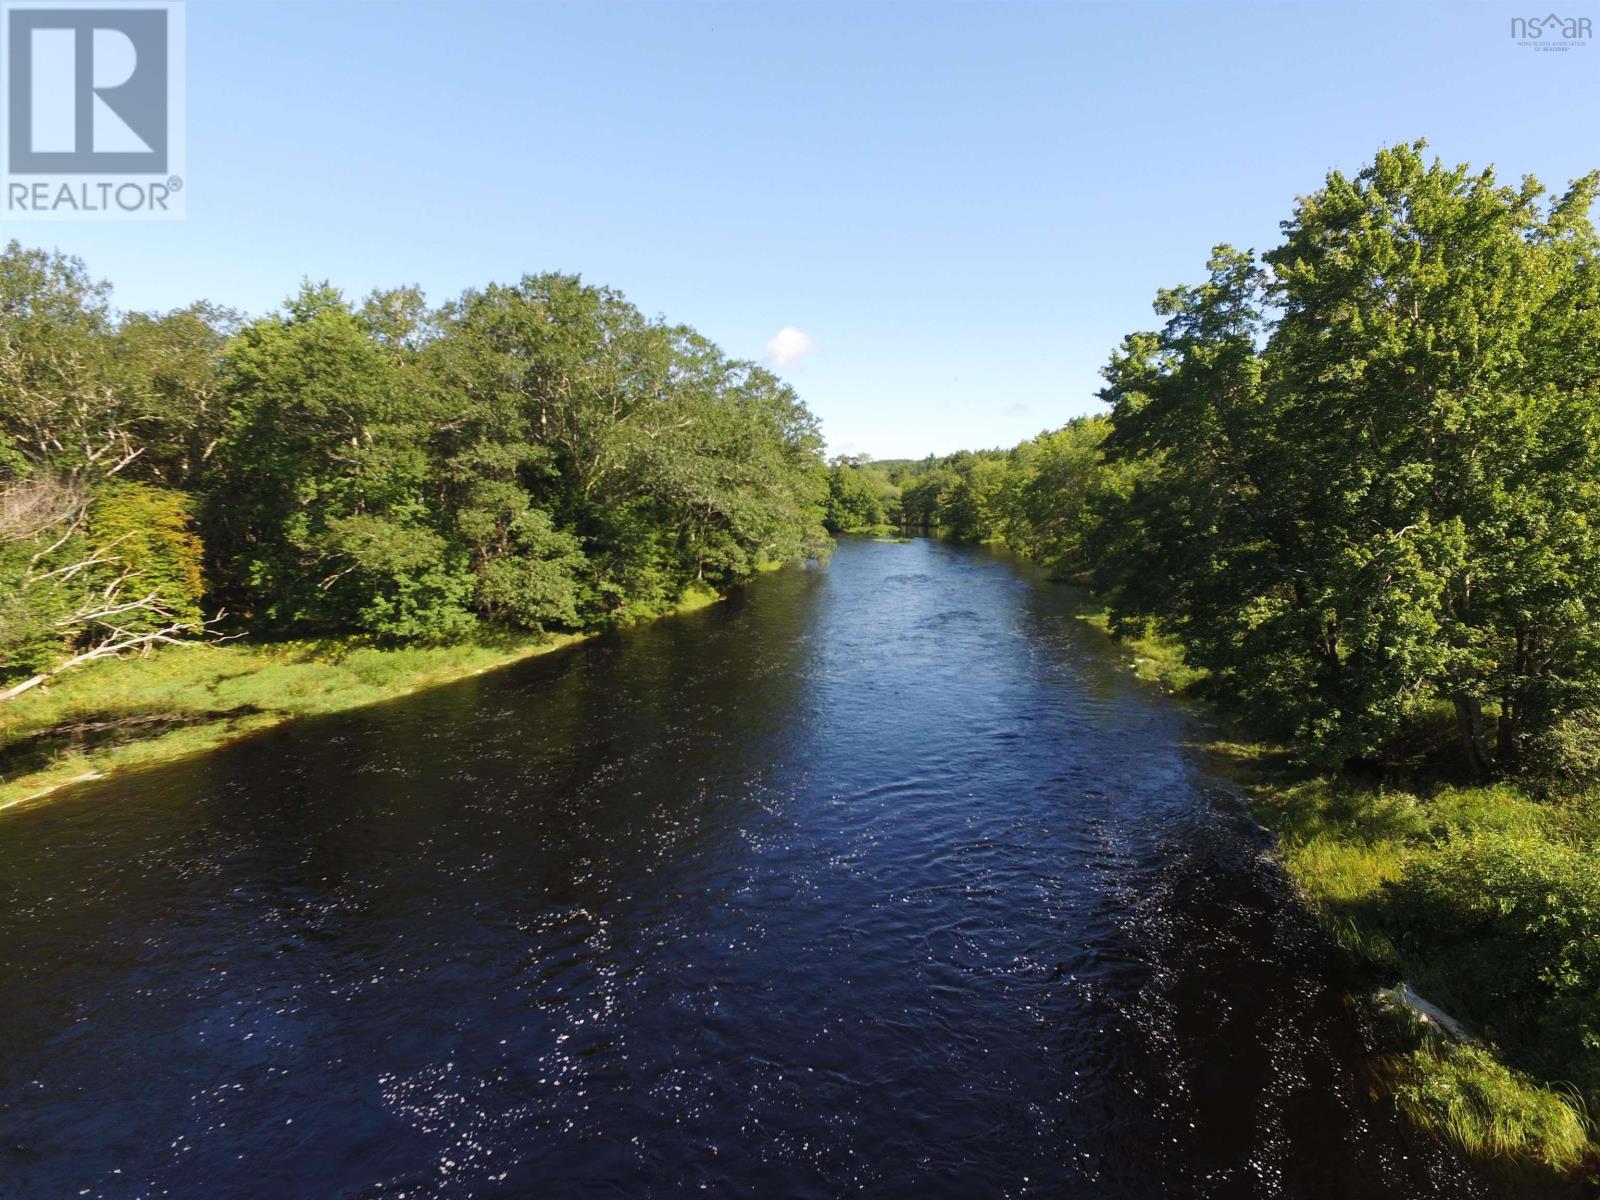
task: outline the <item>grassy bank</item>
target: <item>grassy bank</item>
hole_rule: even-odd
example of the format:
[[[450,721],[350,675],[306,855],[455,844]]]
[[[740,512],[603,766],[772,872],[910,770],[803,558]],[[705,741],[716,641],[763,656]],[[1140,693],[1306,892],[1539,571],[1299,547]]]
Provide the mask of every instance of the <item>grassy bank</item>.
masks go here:
[[[1117,637],[1116,642],[1128,656],[1130,666],[1136,676],[1173,693],[1184,693],[1204,679],[1204,672],[1187,663],[1182,645],[1173,639],[1150,635]],[[1112,637],[1106,610],[1097,606],[1086,606],[1078,614],[1081,620]]]
[[[1586,1110],[1600,1093],[1600,994],[1600,875],[1594,806],[1584,803],[1557,805],[1534,801],[1510,785],[1402,789],[1354,785],[1322,776],[1290,781],[1280,775],[1249,788],[1255,815],[1279,835],[1280,858],[1306,900],[1339,942],[1383,979],[1399,979],[1467,1027],[1471,1042],[1426,1036],[1414,1052],[1390,1065],[1397,1098],[1414,1119],[1480,1155],[1530,1157],[1567,1170],[1596,1154]]]
[[[65,784],[176,758],[215,747],[231,738],[299,717],[332,713],[386,700],[555,650],[594,635],[484,636],[470,642],[436,647],[384,648],[339,640],[266,643],[228,642],[166,648],[147,657],[132,657],[93,664],[0,706],[0,811],[48,794]],[[667,616],[704,608],[722,598],[708,587],[691,590]]]
[[[1600,1159],[1587,1111],[1600,1103],[1600,820],[1600,798],[1540,802],[1512,785],[1452,786],[1422,775],[1406,787],[1343,780],[1299,766],[1291,750],[1223,736],[1206,747],[1216,767],[1239,784],[1258,820],[1277,835],[1280,861],[1307,904],[1340,945],[1370,970],[1376,1004],[1390,1011],[1407,1049],[1379,1065],[1396,1101],[1416,1123],[1486,1159],[1569,1172]],[[1182,647],[1168,638],[1122,638],[1135,673],[1176,693],[1202,690],[1204,675],[1185,661]],[[1408,1007],[1380,998],[1380,988],[1400,981],[1466,1027],[1467,1038],[1452,1037]],[[1080,616],[1105,631],[1104,612],[1089,607]]]

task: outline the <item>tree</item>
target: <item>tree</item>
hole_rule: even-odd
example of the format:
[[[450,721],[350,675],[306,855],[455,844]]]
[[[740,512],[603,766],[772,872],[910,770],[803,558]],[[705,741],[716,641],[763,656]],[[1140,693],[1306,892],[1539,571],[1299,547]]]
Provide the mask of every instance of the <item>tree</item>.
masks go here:
[[[766,564],[827,551],[821,511],[828,486],[816,421],[787,385],[755,364],[733,361],[689,327],[646,318],[618,292],[563,275],[537,275],[471,292],[435,311],[415,286],[376,291],[354,307],[329,286],[307,284],[280,312],[248,323],[205,303],[163,314],[115,315],[108,294],[78,260],[11,245],[0,257],[0,678],[13,679],[203,630],[202,609],[226,608],[235,629],[255,634],[364,636],[390,642],[449,641],[488,623],[517,629],[592,628],[671,607],[692,586],[730,587]]]
[[[200,615],[199,545],[190,528],[183,497],[141,484],[107,484],[96,498],[70,480],[38,478],[16,482],[0,492],[0,680],[13,680],[0,689],[0,701],[9,701],[72,667],[132,650],[173,643],[205,632],[207,624]]]
[[[1076,577],[1090,570],[1089,540],[1098,527],[1104,510],[1124,504],[1139,469],[1128,464],[1115,468],[1105,461],[1100,449],[1111,427],[1105,416],[1075,418],[1061,429],[1044,433],[1014,449],[1006,463],[1005,475],[991,503],[991,523],[1006,544],[1044,564],[1057,577]]]
[[[113,388],[108,367],[112,330],[108,286],[90,279],[81,260],[37,250],[26,250],[13,240],[0,255],[0,424],[0,464],[13,474],[25,473],[47,463],[58,472],[111,474],[123,469],[142,453],[137,431],[148,415],[139,399]]]
[[[1535,180],[1507,189],[1489,172],[1424,162],[1421,144],[1386,150],[1353,179],[1335,173],[1284,222],[1285,242],[1262,258],[1219,246],[1206,285],[1162,292],[1156,306],[1169,320],[1160,332],[1131,335],[1106,370],[1113,428],[1104,445],[1112,460],[1146,466],[1124,505],[1114,505],[1094,540],[1097,574],[1121,623],[1153,621],[1181,637],[1221,690],[1266,721],[1340,756],[1377,754],[1419,705],[1436,696],[1452,704],[1468,769],[1511,763],[1542,722],[1596,692],[1596,515],[1597,392],[1595,234],[1588,217],[1598,184],[1590,175],[1549,206]],[[1486,702],[1498,703],[1498,739],[1488,737]]]
[[[442,315],[440,335],[422,359],[442,416],[434,445],[446,504],[469,543],[482,606],[508,615],[506,579],[537,581],[538,613],[523,607],[517,621],[607,622],[665,608],[696,580],[724,587],[752,575],[761,561],[783,561],[822,547],[820,440],[814,419],[785,384],[757,366],[731,361],[693,330],[646,319],[616,291],[588,286],[573,276],[544,275],[466,293]]]
[[[427,416],[402,388],[401,366],[334,290],[308,284],[280,315],[259,320],[242,329],[229,346],[227,390],[233,410],[223,443],[225,467],[210,497],[207,542],[221,589],[257,628],[272,631],[360,631],[391,640],[448,640],[473,627],[467,559],[440,530],[428,496]]]
[[[141,415],[130,431],[142,451],[123,474],[191,492],[202,489],[229,420],[229,396],[224,387],[223,366],[228,339],[239,323],[237,314],[204,302],[163,314],[131,314],[120,321],[111,344],[108,368],[111,388]]]
[[[860,532],[890,523],[891,517],[896,513],[899,490],[882,471],[875,469],[865,459],[840,457],[830,465],[828,473],[828,497],[826,507],[825,523],[831,532]]]
[[[1573,306],[1574,290],[1592,295],[1594,231],[1587,221],[1597,177],[1583,179],[1551,208],[1539,204],[1543,188],[1530,177],[1515,189],[1499,184],[1492,172],[1425,162],[1421,144],[1385,150],[1353,180],[1334,173],[1323,190],[1299,204],[1282,247],[1268,255],[1283,315],[1274,336],[1287,433],[1332,484],[1321,538],[1343,540],[1351,568],[1337,583],[1369,632],[1365,653],[1409,679],[1424,681],[1453,703],[1468,764],[1479,775],[1491,767],[1483,703],[1499,692],[1504,750],[1513,756],[1547,689],[1564,690],[1554,649],[1573,634],[1592,642],[1593,624],[1572,618],[1597,600],[1593,574],[1594,389],[1600,374],[1592,314]],[[1596,681],[1586,672],[1564,683],[1587,691]]]

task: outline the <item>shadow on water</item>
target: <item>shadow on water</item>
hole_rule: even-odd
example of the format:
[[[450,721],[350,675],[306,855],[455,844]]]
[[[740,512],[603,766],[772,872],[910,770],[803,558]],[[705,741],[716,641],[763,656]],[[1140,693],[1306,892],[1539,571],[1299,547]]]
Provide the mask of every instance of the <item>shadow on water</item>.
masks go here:
[[[225,710],[216,710],[178,715],[164,713],[134,714],[104,714],[41,730],[0,747],[0,775],[19,774],[48,767],[67,753],[86,753],[153,737],[185,727],[254,715],[262,711],[254,705],[243,705]]]
[[[1190,718],[1119,669],[1115,652],[1073,616],[1077,595],[981,553],[923,539],[904,544],[847,539],[829,567],[767,576],[728,604],[367,710],[278,728],[200,758],[84,787],[0,822],[0,1046],[0,1196],[509,1197],[680,1195],[1476,1197],[1496,1192],[1448,1151],[1410,1135],[1367,1079],[1376,1034],[1344,996],[1336,958],[1294,908],[1256,833],[1183,750]]]

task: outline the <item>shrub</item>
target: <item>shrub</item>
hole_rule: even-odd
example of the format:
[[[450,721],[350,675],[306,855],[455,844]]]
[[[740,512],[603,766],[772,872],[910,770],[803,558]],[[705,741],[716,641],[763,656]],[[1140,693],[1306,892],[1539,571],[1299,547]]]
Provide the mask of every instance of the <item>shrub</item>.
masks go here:
[[[1592,1032],[1600,1026],[1600,867],[1582,850],[1534,834],[1483,832],[1451,840],[1436,852],[1413,859],[1394,891],[1401,941],[1426,963],[1448,963],[1454,977],[1473,980],[1471,992],[1457,997],[1471,1019],[1523,1055],[1547,1077],[1572,1079],[1591,1092],[1600,1087],[1600,1043]]]
[[[1530,783],[1537,791],[1550,795],[1574,795],[1600,786],[1600,708],[1581,707],[1558,717],[1529,738],[1524,753],[1524,769]]]
[[[111,480],[96,489],[90,509],[89,540],[97,552],[113,559],[104,570],[134,572],[126,590],[133,597],[153,593],[171,618],[152,613],[133,612],[126,616],[127,627],[137,631],[179,621],[197,621],[201,618],[203,546],[193,527],[189,497],[182,493],[148,484]]]
[[[410,642],[441,645],[469,635],[478,623],[469,607],[474,584],[467,566],[439,534],[421,525],[364,514],[329,520],[326,543],[347,566],[339,575],[338,593],[329,590],[330,608],[357,629],[390,644]]]

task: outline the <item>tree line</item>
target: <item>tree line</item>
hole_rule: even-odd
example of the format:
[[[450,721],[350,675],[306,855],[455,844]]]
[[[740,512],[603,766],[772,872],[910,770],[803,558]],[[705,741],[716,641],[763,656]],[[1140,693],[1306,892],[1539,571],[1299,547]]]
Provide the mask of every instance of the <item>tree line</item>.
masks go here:
[[[1128,335],[1103,370],[1108,415],[1081,419],[1008,451],[966,453],[889,470],[861,461],[835,461],[830,474],[829,518],[840,529],[879,517],[909,528],[940,528],[959,537],[1002,540],[1097,588],[1119,629],[1154,629],[1179,638],[1214,693],[1264,729],[1338,760],[1381,758],[1419,724],[1446,712],[1467,771],[1474,775],[1535,769],[1556,780],[1600,779],[1600,248],[1591,214],[1600,179],[1592,173],[1553,197],[1531,176],[1509,186],[1489,170],[1429,162],[1422,142],[1386,149],[1354,177],[1334,172],[1281,223],[1281,242],[1262,254],[1217,245],[1202,282],[1160,291],[1155,304],[1162,326]]]
[[[695,585],[724,588],[750,577],[760,565],[825,552],[826,472],[818,423],[788,385],[758,365],[731,359],[694,329],[646,317],[619,292],[556,273],[475,289],[436,309],[414,287],[379,291],[354,304],[330,286],[308,284],[276,313],[254,319],[205,303],[163,314],[119,313],[80,260],[11,243],[0,256],[0,698],[16,694],[73,663],[217,631],[266,636],[360,637],[386,643],[451,641],[485,630],[589,630],[667,610]]]

